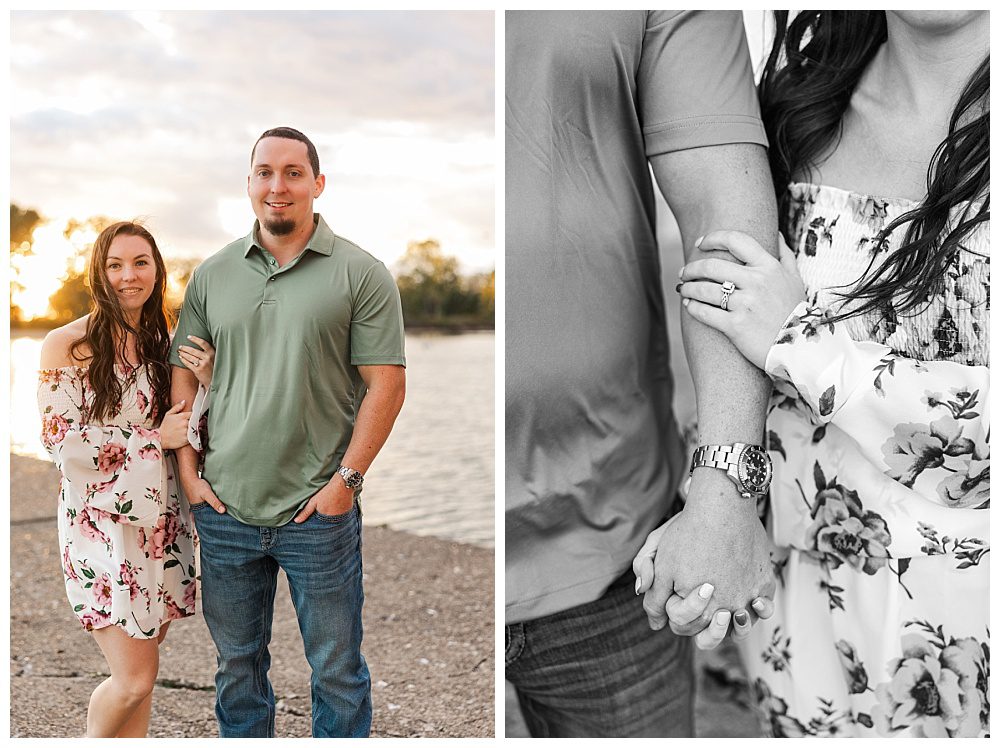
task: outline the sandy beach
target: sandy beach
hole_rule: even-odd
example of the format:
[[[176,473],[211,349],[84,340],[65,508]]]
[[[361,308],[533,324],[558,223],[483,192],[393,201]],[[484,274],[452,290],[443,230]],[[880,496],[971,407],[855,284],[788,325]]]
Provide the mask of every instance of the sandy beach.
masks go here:
[[[494,555],[490,549],[413,535],[369,525],[364,528],[365,606],[365,655],[372,674],[373,737],[488,737],[494,735]],[[11,684],[10,721],[12,737],[74,737],[84,734],[87,701],[93,688],[108,675],[106,664],[91,636],[78,625],[64,594],[54,518],[59,474],[50,463],[10,454],[11,569]],[[215,651],[203,619],[199,616],[173,623],[162,651],[150,732],[150,737],[215,737],[214,700]],[[276,737],[309,737],[310,733],[309,671],[283,575],[279,580],[271,653],[271,677],[277,701]]]

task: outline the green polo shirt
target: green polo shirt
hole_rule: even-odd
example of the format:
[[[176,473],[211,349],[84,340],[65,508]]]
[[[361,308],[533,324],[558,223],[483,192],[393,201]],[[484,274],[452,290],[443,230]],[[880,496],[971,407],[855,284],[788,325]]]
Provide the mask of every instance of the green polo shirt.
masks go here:
[[[203,475],[235,519],[248,524],[275,527],[288,523],[314,493],[331,480],[351,440],[356,414],[366,389],[356,367],[366,365],[405,365],[403,322],[398,288],[383,262],[333,232],[317,213],[314,232],[302,253],[283,267],[257,242],[259,223],[251,233],[205,260],[194,273],[188,285],[170,355],[172,365],[183,366],[176,349],[190,334],[206,339],[217,349],[208,419],[208,446]]]

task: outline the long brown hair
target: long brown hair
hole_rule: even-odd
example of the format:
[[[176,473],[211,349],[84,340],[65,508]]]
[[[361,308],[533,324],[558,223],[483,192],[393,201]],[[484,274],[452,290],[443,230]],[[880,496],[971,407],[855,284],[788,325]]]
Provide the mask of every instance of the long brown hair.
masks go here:
[[[74,359],[83,360],[87,357],[76,353],[85,346],[91,354],[88,376],[94,395],[89,417],[97,422],[113,417],[122,409],[123,385],[115,370],[118,362],[127,362],[126,347],[127,333],[135,337],[139,366],[145,364],[153,392],[154,414],[157,421],[169,410],[170,376],[168,357],[170,347],[168,310],[165,305],[165,296],[167,275],[163,259],[152,235],[139,222],[117,222],[103,230],[94,243],[88,275],[91,298],[91,310],[84,336],[73,342],[70,351]],[[132,327],[108,281],[105,269],[108,253],[114,239],[122,235],[135,236],[146,240],[151,247],[156,276],[152,294],[142,307],[138,329]]]
[[[948,134],[928,164],[926,200],[885,226],[874,240],[871,264],[857,286],[845,295],[862,302],[838,319],[873,312],[900,314],[915,310],[933,294],[974,227],[989,220],[989,58],[988,54],[964,87],[950,119]],[[888,36],[885,11],[800,11],[789,21],[789,11],[774,11],[776,35],[760,81],[759,96],[770,147],[769,158],[779,205],[786,206],[788,184],[796,174],[808,175],[841,136],[841,121],[864,70]],[[906,227],[900,249],[888,256],[875,273],[870,272],[893,231]],[[961,215],[952,221],[952,208],[968,202]]]

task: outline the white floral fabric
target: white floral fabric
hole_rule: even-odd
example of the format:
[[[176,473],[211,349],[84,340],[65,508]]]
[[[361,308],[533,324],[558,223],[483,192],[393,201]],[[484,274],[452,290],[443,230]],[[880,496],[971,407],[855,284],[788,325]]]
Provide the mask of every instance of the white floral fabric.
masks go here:
[[[42,441],[62,474],[58,510],[58,528],[66,591],[75,613],[87,631],[117,625],[134,638],[153,638],[165,621],[194,615],[197,586],[195,563],[196,538],[186,499],[181,498],[173,455],[162,450],[151,388],[144,367],[123,373],[123,400],[119,410],[103,423],[93,423],[88,415],[94,399],[86,368],[73,366],[39,371],[38,403],[42,421]]]
[[[766,370],[776,385],[768,416],[768,448],[775,466],[770,498],[762,507],[775,548],[772,557],[779,583],[774,618],[757,623],[743,649],[752,684],[769,732],[775,736],[974,737],[988,734],[989,702],[988,560],[989,544],[989,222],[976,228],[924,307],[904,317],[889,310],[834,323],[829,321],[845,301],[841,295],[866,272],[873,257],[897,250],[903,232],[894,232],[887,247],[873,241],[884,225],[916,204],[905,200],[881,199],[824,186],[792,184],[785,226],[808,297],[792,312],[767,356]]]

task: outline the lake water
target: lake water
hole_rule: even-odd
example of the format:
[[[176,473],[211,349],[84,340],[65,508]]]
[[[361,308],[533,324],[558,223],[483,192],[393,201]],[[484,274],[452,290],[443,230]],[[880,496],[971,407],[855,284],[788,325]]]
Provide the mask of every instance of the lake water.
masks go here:
[[[494,547],[494,333],[486,332],[455,335],[416,334],[406,336],[407,390],[406,403],[385,446],[366,477],[363,504],[365,522],[404,531]],[[43,333],[12,334],[10,368],[11,452],[48,460],[38,439],[40,423],[35,404],[38,360]]]

